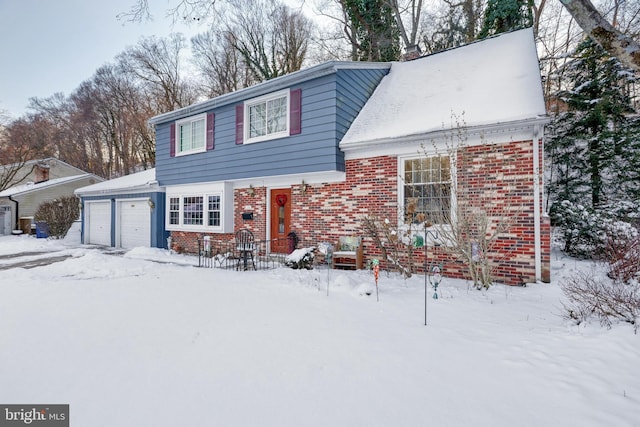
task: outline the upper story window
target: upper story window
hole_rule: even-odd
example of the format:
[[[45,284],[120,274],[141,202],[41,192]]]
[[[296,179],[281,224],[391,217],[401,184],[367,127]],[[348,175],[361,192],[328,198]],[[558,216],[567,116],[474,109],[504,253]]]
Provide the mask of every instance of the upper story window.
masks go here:
[[[206,151],[206,115],[201,115],[186,120],[178,121],[176,124],[176,155],[181,155],[202,152]]]
[[[289,116],[289,91],[285,90],[245,102],[245,131],[246,143],[255,142],[278,138],[289,135],[289,125],[290,121]]]
[[[413,214],[414,222],[418,214],[423,213],[426,220],[434,224],[440,224],[447,223],[451,215],[452,199],[451,187],[452,183],[451,161],[449,156],[435,156],[401,160],[401,166],[403,207],[407,213],[409,203],[415,203],[416,208]]]

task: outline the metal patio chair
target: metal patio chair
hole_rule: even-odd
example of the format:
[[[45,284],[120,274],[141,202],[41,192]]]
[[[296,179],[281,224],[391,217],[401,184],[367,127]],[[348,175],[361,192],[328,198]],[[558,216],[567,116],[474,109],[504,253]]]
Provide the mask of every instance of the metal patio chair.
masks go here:
[[[256,271],[256,268],[254,254],[256,247],[254,236],[250,230],[246,229],[241,229],[236,232],[235,237],[235,243],[238,254],[238,262],[237,260],[236,270],[240,270],[241,261],[245,270],[247,270],[249,258],[251,260],[251,264]]]

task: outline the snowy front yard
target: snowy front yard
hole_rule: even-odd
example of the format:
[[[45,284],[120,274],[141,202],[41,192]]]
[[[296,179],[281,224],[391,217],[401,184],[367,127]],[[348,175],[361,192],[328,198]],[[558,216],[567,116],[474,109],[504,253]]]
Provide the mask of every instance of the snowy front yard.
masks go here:
[[[596,324],[577,327],[560,318],[563,295],[557,285],[562,276],[590,266],[567,258],[554,258],[552,284],[532,284],[525,288],[497,286],[483,292],[470,289],[464,281],[443,279],[438,300],[428,298],[428,326],[424,326],[424,278],[419,275],[406,282],[395,276],[380,275],[380,302],[376,302],[373,274],[366,272],[285,269],[242,272],[195,268],[198,259],[151,249],[137,249],[122,255],[108,254],[94,248],[65,245],[59,241],[10,236],[0,238],[0,268],[23,258],[2,258],[11,253],[47,251],[71,257],[51,265],[0,270],[0,404],[70,404],[71,426],[512,426],[637,426],[640,419],[640,338],[629,325],[619,324],[609,331]]]

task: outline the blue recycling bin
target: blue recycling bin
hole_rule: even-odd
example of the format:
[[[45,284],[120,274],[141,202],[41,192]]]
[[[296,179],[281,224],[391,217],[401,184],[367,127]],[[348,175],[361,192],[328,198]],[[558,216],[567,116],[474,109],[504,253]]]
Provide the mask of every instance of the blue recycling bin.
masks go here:
[[[36,238],[48,238],[49,236],[49,227],[47,223],[45,222],[36,222]]]

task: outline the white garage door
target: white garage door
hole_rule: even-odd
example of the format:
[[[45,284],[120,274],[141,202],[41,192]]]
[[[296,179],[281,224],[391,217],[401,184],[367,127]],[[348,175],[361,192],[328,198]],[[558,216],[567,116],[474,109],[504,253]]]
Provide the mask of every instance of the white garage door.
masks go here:
[[[139,246],[149,247],[151,239],[150,207],[146,198],[142,200],[124,200],[118,201],[117,209],[118,213],[118,234],[117,246],[124,248],[131,248]]]
[[[85,231],[88,235],[84,243],[111,246],[111,201],[101,201],[99,202],[87,202],[85,205],[85,220],[87,224]]]

